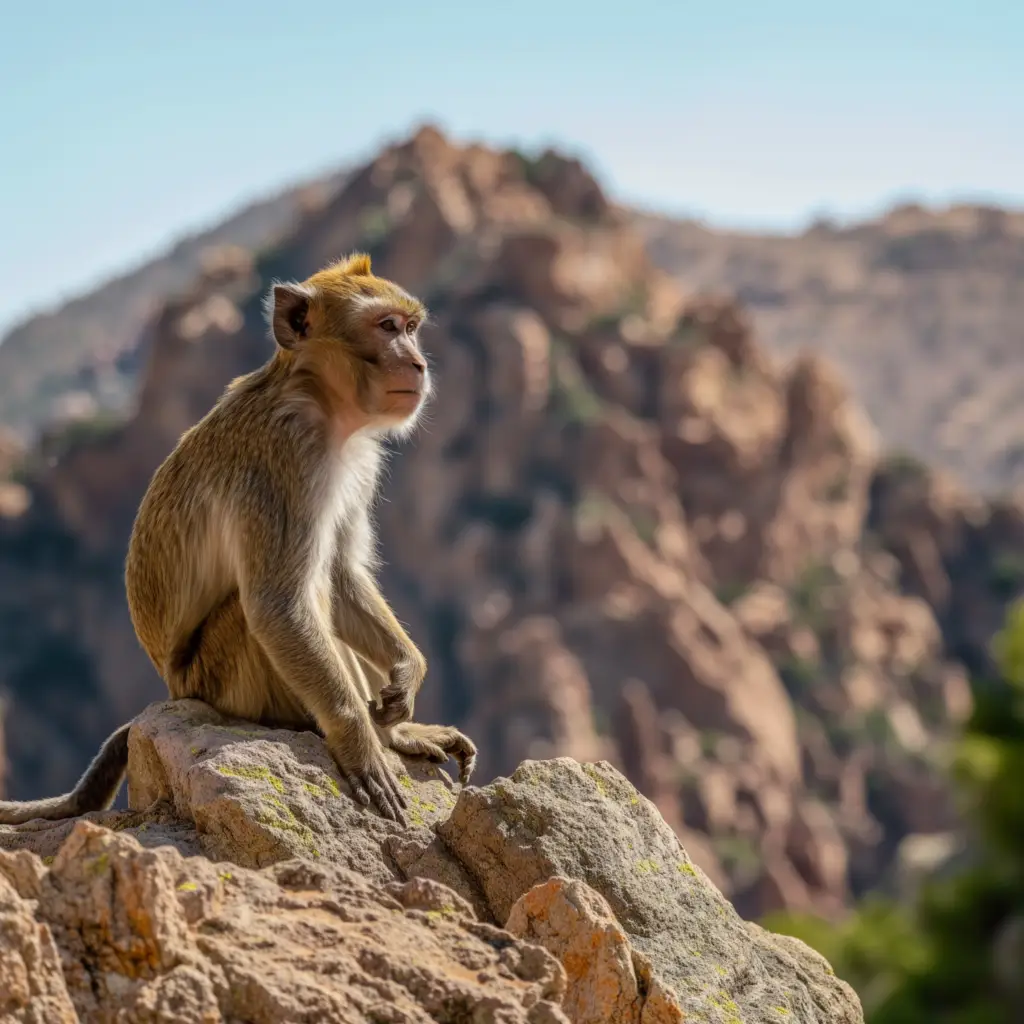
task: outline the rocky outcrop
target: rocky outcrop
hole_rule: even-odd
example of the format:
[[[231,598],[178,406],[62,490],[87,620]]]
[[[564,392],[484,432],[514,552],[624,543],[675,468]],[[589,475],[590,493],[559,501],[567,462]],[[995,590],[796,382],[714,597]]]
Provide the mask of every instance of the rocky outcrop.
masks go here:
[[[0,854],[0,977],[4,982],[0,1003],[4,1020],[43,1024],[128,1020],[212,1024],[222,1021],[466,1021],[554,1024],[568,1020],[557,1006],[565,989],[565,973],[553,955],[480,922],[448,890],[416,883],[375,886],[357,873],[329,864],[288,861],[260,873],[181,854],[169,846],[144,850],[135,840],[87,822],[78,822],[48,868],[30,854]]]
[[[958,476],[968,487],[995,494],[1024,482],[1024,423],[1018,397],[1024,389],[1024,362],[1019,358],[1024,339],[1024,211],[961,203],[942,208],[903,204],[868,221],[839,225],[821,219],[800,234],[759,235],[722,231],[696,221],[674,221],[648,214],[636,218],[654,259],[686,289],[710,288],[739,296],[755,320],[766,349],[788,360],[809,349],[839,366],[854,395],[863,404],[891,448],[899,448]]]
[[[260,296],[273,277],[302,277],[348,248],[369,249],[377,270],[422,293],[434,315],[425,342],[439,381],[428,424],[394,460],[379,511],[383,589],[431,665],[416,707],[421,718],[464,726],[480,745],[479,781],[510,774],[522,760],[558,757],[609,761],[639,786],[706,871],[748,917],[782,906],[836,913],[888,870],[901,840],[918,831],[947,831],[954,823],[935,755],[963,708],[966,687],[927,602],[902,592],[896,563],[881,551],[867,513],[875,501],[876,439],[832,372],[815,358],[780,368],[757,345],[741,308],[726,299],[683,295],[650,264],[640,239],[581,164],[552,152],[536,157],[455,144],[426,128],[367,163],[266,251],[215,250],[194,284],[156,309],[139,340],[146,359],[135,415],[127,422],[58,431],[20,466],[21,510],[0,522],[0,680],[9,692],[7,727],[11,797],[48,794],[70,787],[108,731],[165,694],[131,631],[123,594],[123,553],[135,508],[154,467],[232,378],[261,362],[269,352]]]
[[[607,762],[580,763],[570,758],[525,762],[510,776],[483,787],[458,788],[440,768],[406,760],[399,777],[410,793],[411,823],[406,830],[354,802],[318,736],[263,728],[219,716],[197,701],[182,701],[149,707],[130,732],[129,808],[59,823],[35,822],[0,830],[0,960],[6,972],[5,1011],[16,1021],[141,1019],[218,1020],[406,1020],[663,1024],[687,1020],[768,1022],[784,1016],[800,1024],[860,1024],[858,998],[809,947],[746,923],[691,858],[654,806]]]
[[[568,988],[562,1003],[570,1019],[581,1024],[600,1024],[612,1020],[632,1024],[673,1024],[684,1020],[685,1016],[676,998],[654,974],[648,961],[630,948],[628,939],[603,898],[582,881],[554,877],[530,889],[513,906],[506,928],[511,933],[543,946],[556,955],[566,971]]]
[[[934,471],[906,457],[887,459],[873,483],[873,506],[870,527],[899,564],[902,586],[928,603],[939,622],[948,648],[976,673],[991,672],[994,668],[990,647],[993,635],[1003,626],[1008,605],[1024,594],[1024,491],[987,502],[970,495],[947,474]]]

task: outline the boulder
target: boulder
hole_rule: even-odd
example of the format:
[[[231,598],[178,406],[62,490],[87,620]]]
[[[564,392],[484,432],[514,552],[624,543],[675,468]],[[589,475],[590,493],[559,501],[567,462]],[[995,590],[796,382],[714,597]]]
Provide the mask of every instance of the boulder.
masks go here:
[[[0,853],[0,1010],[5,1021],[63,1024],[67,1022],[174,1021],[178,1024],[216,1024],[221,1021],[464,1022],[551,1024],[568,1021],[558,1005],[565,988],[564,970],[548,952],[476,921],[464,905],[412,883],[384,889],[353,872],[331,864],[292,860],[260,872],[215,864],[202,857],[185,858],[169,846],[146,851],[134,838],[79,820],[52,866],[29,874],[18,859],[28,854]]]
[[[749,1024],[780,1020],[842,1024],[863,1021],[860,1005],[850,986],[838,980],[825,960],[802,944],[768,932],[743,920],[698,866],[694,864],[654,806],[608,763],[579,764],[565,757],[541,762],[524,762],[511,777],[482,788],[469,787],[462,792],[451,815],[437,827],[439,834],[480,886],[496,919],[529,934],[523,918],[535,897],[511,916],[521,897],[554,877],[582,880],[604,900],[631,945],[649,961],[658,980],[674,991],[685,1016],[716,1022],[742,1020]]]
[[[789,1020],[796,1024],[861,1024],[858,998],[809,947],[746,923],[685,850],[656,807],[607,762],[580,763],[568,757],[522,763],[514,774],[483,787],[458,787],[439,767],[405,759],[400,776],[411,795],[411,823],[405,830],[352,800],[319,736],[227,719],[197,700],[154,704],[138,717],[129,739],[129,810],[0,829],[0,949],[12,1020],[91,1020],[196,1020],[556,1021],[661,1024],[691,1019],[717,1024]]]

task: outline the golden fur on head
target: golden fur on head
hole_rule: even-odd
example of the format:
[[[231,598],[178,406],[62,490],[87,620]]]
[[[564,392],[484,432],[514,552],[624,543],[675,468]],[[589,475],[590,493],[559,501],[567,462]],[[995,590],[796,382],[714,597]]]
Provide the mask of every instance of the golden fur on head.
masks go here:
[[[428,314],[423,304],[395,282],[373,274],[370,255],[356,252],[337,261],[300,282],[275,283],[266,299],[265,310],[281,367],[294,374],[306,390],[319,392],[322,406],[332,405],[334,420],[356,430],[360,423],[402,435],[414,428],[419,413],[432,391],[431,376],[419,347],[418,332]]]
[[[394,282],[374,275],[369,254],[357,252],[342,258],[309,277],[301,286],[312,291],[311,310],[320,320],[319,328],[326,334],[345,336],[362,325],[375,313],[398,312],[422,325],[427,317],[427,311],[423,304]]]
[[[422,303],[393,281],[374,275],[369,254],[357,252],[336,261],[301,282],[275,282],[263,301],[264,313],[273,339],[284,349],[291,349],[298,337],[292,337],[301,325],[317,336],[343,340],[358,332],[377,314],[397,313],[413,322],[417,330],[428,318],[428,311]]]

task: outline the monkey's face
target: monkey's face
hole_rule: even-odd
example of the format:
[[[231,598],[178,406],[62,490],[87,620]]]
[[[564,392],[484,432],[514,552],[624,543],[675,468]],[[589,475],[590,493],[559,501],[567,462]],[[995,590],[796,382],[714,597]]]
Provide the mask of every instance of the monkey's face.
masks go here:
[[[349,430],[368,428],[402,434],[412,429],[431,391],[432,379],[417,336],[427,313],[422,304],[394,283],[371,274],[369,256],[355,255],[316,274],[301,284],[277,284],[267,300],[267,314],[278,346],[295,356],[295,364],[321,381],[337,413]]]
[[[432,382],[430,372],[419,345],[418,334],[422,318],[421,311],[412,312],[388,302],[375,299],[356,308],[355,324],[346,337],[349,367],[355,386],[355,400],[372,426],[388,430],[411,428],[430,393]]]

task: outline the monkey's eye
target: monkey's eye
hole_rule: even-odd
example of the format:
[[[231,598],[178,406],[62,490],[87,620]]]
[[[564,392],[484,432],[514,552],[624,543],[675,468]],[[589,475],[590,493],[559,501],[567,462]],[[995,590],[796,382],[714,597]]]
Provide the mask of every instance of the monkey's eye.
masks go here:
[[[419,326],[417,320],[409,320],[406,326],[406,332],[413,335]]]
[[[393,318],[386,318],[379,323],[379,325],[386,333],[398,333],[398,326]]]

